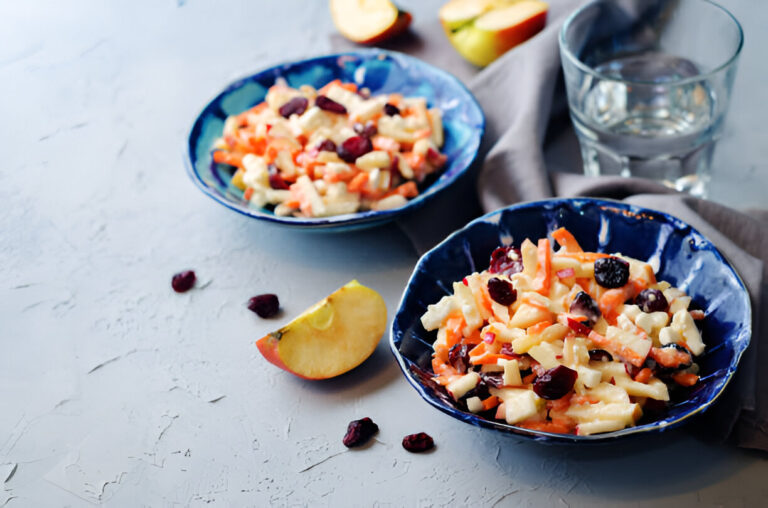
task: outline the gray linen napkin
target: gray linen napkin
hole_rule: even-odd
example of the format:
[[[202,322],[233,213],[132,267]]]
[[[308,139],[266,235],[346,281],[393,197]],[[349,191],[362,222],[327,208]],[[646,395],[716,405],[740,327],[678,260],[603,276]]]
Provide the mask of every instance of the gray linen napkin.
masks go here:
[[[741,212],[707,201],[680,194],[658,184],[641,179],[614,177],[590,178],[583,176],[577,142],[568,115],[562,80],[557,36],[564,19],[585,0],[551,0],[547,25],[543,31],[482,70],[469,66],[456,55],[435,20],[416,26],[411,34],[390,44],[387,48],[406,52],[452,72],[468,84],[483,108],[487,119],[487,129],[478,161],[466,177],[422,209],[399,221],[399,225],[411,240],[417,252],[424,253],[451,232],[483,212],[489,212],[514,203],[558,196],[584,196],[610,198],[669,213],[692,225],[713,242],[734,266],[746,284],[752,300],[753,332],[751,345],[742,359],[737,374],[717,403],[694,423],[687,427],[709,438],[732,442],[741,447],[768,450],[768,372],[757,367],[768,360],[768,210]],[[349,44],[335,36],[331,42],[336,49],[349,49]]]

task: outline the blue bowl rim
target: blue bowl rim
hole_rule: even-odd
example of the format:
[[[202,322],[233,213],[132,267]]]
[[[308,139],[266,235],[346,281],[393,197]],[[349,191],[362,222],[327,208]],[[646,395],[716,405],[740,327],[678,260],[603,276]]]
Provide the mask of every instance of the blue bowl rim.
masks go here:
[[[487,122],[482,108],[472,93],[460,80],[450,73],[415,57],[403,53],[375,48],[364,49],[327,54],[275,64],[252,74],[246,75],[232,81],[228,85],[209,100],[192,121],[185,141],[182,155],[188,176],[203,193],[217,202],[234,211],[252,218],[299,229],[322,229],[388,221],[422,206],[436,196],[442,190],[456,183],[476,161],[485,131]],[[248,207],[240,203],[236,203],[217,194],[202,180],[195,167],[194,143],[193,136],[198,125],[206,114],[226,95],[241,86],[244,82],[279,70],[347,56],[367,58],[376,58],[381,55],[394,60],[414,62],[446,80],[452,82],[463,90],[479,116],[478,135],[473,139],[472,158],[464,167],[460,168],[447,180],[433,182],[425,191],[402,207],[390,210],[376,211],[369,211],[318,218],[304,218],[282,217],[267,213],[260,209]]]
[[[650,432],[663,432],[682,425],[692,417],[708,409],[720,396],[733,378],[743,354],[748,349],[752,334],[752,319],[751,298],[740,275],[713,242],[691,225],[667,213],[610,199],[582,198],[553,198],[519,203],[495,210],[473,220],[452,233],[427,252],[421,256],[414,268],[399,302],[390,330],[390,349],[406,379],[425,401],[440,411],[464,422],[545,443],[598,443]],[[546,205],[577,204],[601,204],[621,208],[635,214],[649,213],[659,216],[677,228],[684,227],[707,242],[718,260],[726,266],[733,274],[748,302],[745,328],[739,333],[747,336],[742,348],[736,352],[736,356],[728,367],[724,382],[719,391],[708,400],[691,411],[671,421],[653,422],[612,432],[583,436],[553,433],[528,429],[481,418],[476,415],[440,403],[432,398],[427,392],[427,388],[411,375],[408,365],[398,349],[394,339],[403,333],[396,329],[397,317],[401,312],[409,294],[414,277],[429,257],[454,238],[460,236],[479,223],[492,222],[492,218],[503,213],[531,208],[539,208]]]

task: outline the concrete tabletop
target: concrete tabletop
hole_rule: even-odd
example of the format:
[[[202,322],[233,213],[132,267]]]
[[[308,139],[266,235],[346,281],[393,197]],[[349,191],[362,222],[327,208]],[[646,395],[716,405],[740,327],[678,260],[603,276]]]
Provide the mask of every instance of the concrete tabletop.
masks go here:
[[[320,383],[302,380],[267,364],[252,343],[354,277],[384,296],[391,318],[417,257],[395,225],[345,234],[310,234],[277,228],[233,213],[201,194],[186,177],[181,155],[187,129],[200,107],[229,81],[273,64],[331,51],[334,31],[325,1],[259,1],[146,0],[0,2],[0,127],[4,159],[0,178],[0,507],[106,506],[767,506],[768,463],[764,455],[702,441],[683,430],[666,433],[651,441],[633,441],[595,448],[545,446],[466,425],[429,407],[406,382],[388,350],[388,333],[367,363],[346,375]],[[724,2],[742,22],[747,36],[725,135],[717,149],[711,199],[739,208],[768,205],[768,154],[765,93],[768,6],[749,0]],[[381,427],[374,444],[351,452],[340,443],[348,422],[368,415]],[[248,297],[267,292],[279,294],[283,313],[268,321],[244,308]],[[416,35],[433,30],[440,0],[401,2],[414,13]],[[411,455],[399,445],[404,435],[420,431],[431,433],[438,445],[432,453]],[[184,294],[172,293],[170,275],[189,267],[198,273],[198,288]]]

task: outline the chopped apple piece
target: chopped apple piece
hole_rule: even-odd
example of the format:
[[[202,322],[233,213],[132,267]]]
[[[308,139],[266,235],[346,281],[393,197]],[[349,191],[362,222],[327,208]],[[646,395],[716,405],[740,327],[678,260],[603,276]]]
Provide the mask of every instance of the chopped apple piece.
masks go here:
[[[305,379],[327,379],[347,372],[360,364],[372,354],[385,330],[387,321],[386,305],[382,297],[375,291],[353,280],[305,311],[278,331],[270,333],[256,342],[258,349],[267,360],[285,370]]]
[[[375,44],[395,36],[406,30],[411,23],[412,17],[410,13],[400,10],[389,0],[330,0],[330,8],[334,24],[341,34],[352,41],[362,44]]]
[[[439,17],[448,38],[459,53],[470,62],[479,66],[487,65],[513,47],[527,40],[544,28],[549,4],[539,0],[451,0],[440,8]]]
[[[500,398],[504,404],[504,416],[507,423],[512,425],[514,424],[536,416],[540,407],[546,402],[537,396],[532,390],[515,388],[505,388],[499,389],[491,388],[490,393]]]
[[[446,386],[447,390],[456,401],[471,390],[476,387],[480,379],[478,372],[470,372],[453,381]]]

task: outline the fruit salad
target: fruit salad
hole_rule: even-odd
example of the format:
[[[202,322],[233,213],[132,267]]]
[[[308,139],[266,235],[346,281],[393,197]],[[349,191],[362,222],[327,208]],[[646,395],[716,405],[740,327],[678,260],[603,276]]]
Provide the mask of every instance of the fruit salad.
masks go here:
[[[420,320],[427,331],[437,331],[432,360],[433,375],[426,381],[459,408],[523,428],[554,433],[586,435],[620,430],[663,414],[671,394],[683,396],[698,383],[698,367],[694,360],[706,350],[696,321],[704,318],[704,312],[690,308],[691,297],[664,281],[658,281],[649,263],[619,254],[585,252],[571,233],[561,227],[535,243],[527,239],[517,248],[505,245],[494,250],[487,270],[470,274],[453,285],[453,292],[429,307]]]
[[[236,167],[230,183],[244,192],[244,198],[256,207],[269,207],[278,216],[319,217],[353,213],[366,210],[387,210],[401,207],[420,193],[419,184],[446,164],[446,156],[439,151],[444,139],[441,110],[428,107],[425,98],[403,96],[395,93],[372,96],[367,89],[358,89],[356,85],[335,80],[318,89],[306,85],[295,89],[280,81],[270,88],[263,102],[242,113],[226,118],[222,137],[215,141],[212,154],[214,162]]]

